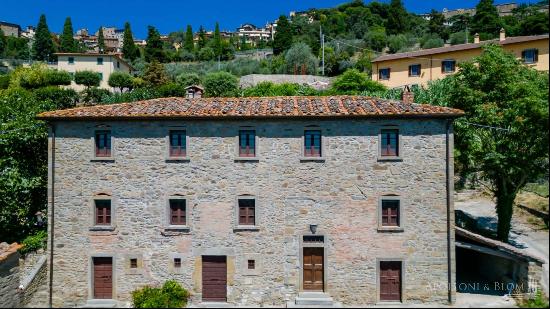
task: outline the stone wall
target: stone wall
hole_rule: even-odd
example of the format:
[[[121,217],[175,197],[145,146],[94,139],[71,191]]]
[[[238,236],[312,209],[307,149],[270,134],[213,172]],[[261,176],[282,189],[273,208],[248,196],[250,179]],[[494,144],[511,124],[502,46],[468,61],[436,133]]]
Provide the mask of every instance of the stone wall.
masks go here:
[[[20,274],[21,298],[21,305],[25,307],[44,307],[48,305],[48,300],[47,287],[48,283],[47,278],[47,267],[46,263],[47,259],[46,253],[42,248],[36,252],[26,254],[24,259],[20,259],[20,266],[21,270]]]
[[[305,84],[309,85],[316,89],[325,89],[329,87],[332,81],[332,79],[328,77],[308,75],[300,75],[278,74],[253,74],[249,75],[243,76],[240,79],[240,87],[245,88],[251,87],[256,85],[261,82],[271,82],[276,84],[285,83],[294,83],[302,85]]]
[[[178,122],[141,121],[100,123],[86,122],[66,122],[56,124],[54,287],[54,306],[83,306],[91,297],[91,260],[93,256],[114,256],[114,297],[123,304],[130,301],[130,291],[148,284],[159,284],[169,279],[176,279],[192,292],[193,303],[201,302],[201,255],[226,255],[228,263],[228,302],[240,305],[268,305],[283,306],[301,291],[301,238],[309,232],[309,224],[318,224],[317,234],[325,235],[326,273],[325,291],[344,305],[371,305],[377,302],[377,260],[401,258],[404,264],[403,302],[407,304],[445,304],[447,300],[447,268],[446,149],[445,120],[345,120],[182,121]],[[402,199],[403,231],[388,233],[378,232],[378,208],[380,196],[398,194]],[[167,198],[174,195],[186,197],[190,231],[186,233],[165,233]],[[396,125],[400,128],[402,161],[378,161],[378,135],[383,125]],[[255,195],[258,212],[259,231],[236,231],[236,202],[238,195]],[[166,137],[170,126],[186,126],[189,137],[188,161],[166,162]],[[238,129],[245,125],[254,126],[259,137],[259,161],[235,161]],[[324,161],[301,161],[304,127],[317,124],[323,130]],[[98,125],[112,127],[114,161],[92,161],[93,135]],[[92,231],[94,195],[112,198],[114,231]],[[252,255],[260,270],[253,274],[246,271],[246,261]],[[176,271],[171,265],[174,255],[182,258],[182,269]],[[129,258],[138,258],[139,269],[130,269]],[[454,268],[454,232],[452,236],[452,264]]]
[[[19,283],[19,254],[17,250],[21,247],[16,243],[9,245],[6,243],[0,243],[0,308],[20,307],[20,296],[18,291]]]

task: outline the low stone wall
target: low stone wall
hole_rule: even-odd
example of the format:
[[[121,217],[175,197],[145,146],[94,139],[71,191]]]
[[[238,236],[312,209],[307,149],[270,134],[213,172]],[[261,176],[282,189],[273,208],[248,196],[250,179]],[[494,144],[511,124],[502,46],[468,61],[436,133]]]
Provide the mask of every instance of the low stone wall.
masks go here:
[[[26,307],[32,303],[37,303],[36,297],[39,299],[38,304],[45,305],[46,298],[40,301],[41,296],[36,295],[38,290],[45,290],[47,283],[47,269],[46,264],[47,258],[45,253],[41,250],[39,252],[27,254],[24,259],[19,260],[21,264],[20,280],[21,296],[20,294],[21,305]]]
[[[316,89],[325,89],[329,87],[331,83],[331,78],[327,77],[320,76],[306,75],[297,75],[275,74],[252,74],[250,75],[242,76],[240,80],[240,85],[242,88],[246,88],[254,86],[261,82],[271,82],[277,84],[283,83],[287,83],[306,84],[311,86]]]
[[[6,243],[1,243],[0,246],[0,307],[4,308],[11,307],[20,307],[20,295],[18,291],[19,281],[19,275],[20,271],[19,266],[19,259],[20,255],[17,250],[21,247],[16,243],[9,245]]]

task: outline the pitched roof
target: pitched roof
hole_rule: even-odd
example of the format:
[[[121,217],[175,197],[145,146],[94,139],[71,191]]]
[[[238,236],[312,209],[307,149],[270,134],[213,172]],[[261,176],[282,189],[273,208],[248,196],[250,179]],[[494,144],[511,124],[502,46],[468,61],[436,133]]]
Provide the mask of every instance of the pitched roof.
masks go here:
[[[548,34],[545,35],[522,36],[514,37],[509,37],[500,42],[498,39],[493,40],[483,41],[479,43],[475,43],[461,44],[445,47],[434,48],[421,50],[417,51],[400,53],[394,54],[383,55],[376,58],[371,62],[379,62],[398,59],[419,57],[450,52],[460,51],[481,48],[484,44],[495,43],[502,45],[512,44],[517,43],[540,40],[544,39],[548,40],[549,36]]]
[[[129,103],[122,103],[110,105],[99,105],[46,112],[39,114],[37,118],[43,120],[75,120],[98,119],[112,120],[127,119],[203,119],[208,118],[229,119],[252,118],[310,118],[315,117],[338,118],[348,118],[361,117],[365,118],[390,117],[396,118],[405,117],[420,117],[455,118],[463,115],[463,111],[446,107],[418,104],[410,104],[399,101],[382,99],[360,96],[336,96],[332,97],[297,97],[233,98],[204,98],[190,99],[177,97],[154,99]]]

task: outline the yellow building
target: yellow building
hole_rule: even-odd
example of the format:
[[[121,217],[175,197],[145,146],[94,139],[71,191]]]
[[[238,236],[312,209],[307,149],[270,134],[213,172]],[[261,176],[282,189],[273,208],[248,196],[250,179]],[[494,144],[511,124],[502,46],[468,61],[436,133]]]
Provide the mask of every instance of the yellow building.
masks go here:
[[[514,54],[527,65],[541,71],[549,71],[549,35],[525,36],[506,38],[502,30],[499,39],[480,42],[477,35],[473,43],[401,53],[384,55],[372,60],[372,79],[380,82],[390,88],[402,87],[406,85],[426,85],[429,81],[443,78],[456,72],[458,63],[470,60],[474,57],[480,55],[482,46],[488,43],[495,43],[501,45],[505,50]]]
[[[134,70],[132,66],[124,60],[122,59],[120,54],[81,53],[58,53],[54,55],[58,57],[57,69],[66,71],[74,75],[75,72],[80,71],[91,71],[99,73],[101,77],[100,88],[112,90],[108,83],[110,75],[115,72],[121,72],[132,73]],[[73,81],[69,87],[77,91],[80,91],[85,89],[83,85],[78,85]]]

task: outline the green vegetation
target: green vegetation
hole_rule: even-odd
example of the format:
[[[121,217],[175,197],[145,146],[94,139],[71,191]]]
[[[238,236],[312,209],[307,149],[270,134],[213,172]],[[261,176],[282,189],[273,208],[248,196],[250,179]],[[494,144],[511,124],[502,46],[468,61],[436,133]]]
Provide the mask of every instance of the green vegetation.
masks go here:
[[[346,94],[358,94],[365,91],[376,92],[385,91],[386,87],[380,83],[372,80],[365,74],[353,69],[347,71],[336,79],[333,83],[333,89],[339,93]]]
[[[542,183],[527,183],[524,188],[525,191],[531,192],[536,194],[542,197],[547,198],[549,197],[549,185],[548,181],[546,181]]]
[[[106,51],[106,47],[104,39],[103,27],[101,25],[98,30],[98,39],[97,37],[99,52],[102,53]]]
[[[141,289],[132,292],[133,306],[136,308],[184,308],[186,305],[190,295],[188,291],[181,286],[176,280],[167,280],[161,288],[156,288],[147,286]]]
[[[125,58],[131,61],[132,61],[139,57],[139,50],[135,45],[133,36],[130,24],[129,22],[126,22],[124,27],[123,42],[122,52]]]
[[[22,242],[22,248],[18,249],[21,255],[25,255],[28,253],[35,252],[40,249],[44,249],[46,248],[47,240],[47,231],[43,230],[40,230],[34,234],[26,237]]]
[[[93,71],[83,70],[85,71],[79,71],[75,72],[74,77],[75,83],[79,85],[82,85],[88,88],[92,87],[96,87],[100,86],[101,78],[100,74]]]
[[[205,96],[210,97],[227,97],[236,96],[238,88],[238,79],[234,76],[229,73],[225,72],[218,72],[214,73],[210,73],[204,77],[203,83],[205,90]]]
[[[46,20],[46,15],[42,14],[36,29],[34,41],[32,48],[33,59],[41,61],[52,61],[54,58],[55,47],[52,38],[52,36],[49,30]]]
[[[535,297],[531,299],[528,299],[519,303],[519,307],[522,308],[548,308],[549,306],[548,299],[545,299],[540,289],[536,291],[536,293]]]
[[[69,53],[78,52],[78,43],[73,37],[73,29],[71,19],[70,17],[67,17],[64,24],[63,31],[63,32],[60,37],[60,42],[59,51]]]
[[[110,75],[108,82],[109,86],[113,87],[114,88],[119,88],[120,92],[124,92],[124,89],[128,89],[130,91],[133,89],[134,85],[133,77],[129,74],[124,72],[115,72]]]

